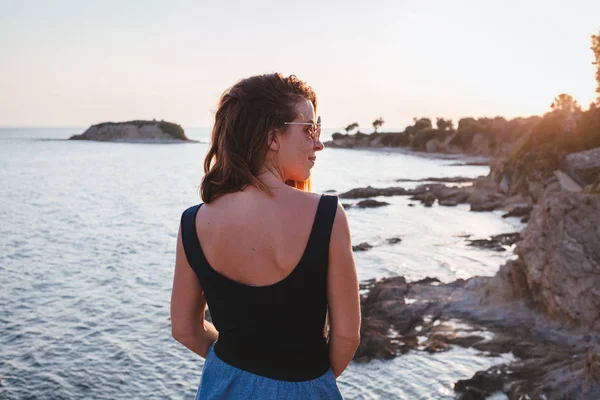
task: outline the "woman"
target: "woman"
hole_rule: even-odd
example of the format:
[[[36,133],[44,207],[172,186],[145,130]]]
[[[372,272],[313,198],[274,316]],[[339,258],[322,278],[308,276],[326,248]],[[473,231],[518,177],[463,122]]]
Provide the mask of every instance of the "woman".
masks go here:
[[[206,359],[197,399],[267,398],[306,399],[334,399],[342,397],[335,380],[349,364],[359,344],[360,310],[358,287],[346,214],[335,196],[324,196],[310,193],[310,174],[318,152],[322,150],[320,119],[316,118],[317,99],[311,87],[294,76],[284,77],[279,73],[246,78],[226,91],[221,97],[216,114],[210,149],[204,163],[205,175],[201,185],[202,204],[189,208],[183,213],[178,237],[171,305],[172,335],[177,341]],[[213,324],[205,320],[205,310],[208,303]]]

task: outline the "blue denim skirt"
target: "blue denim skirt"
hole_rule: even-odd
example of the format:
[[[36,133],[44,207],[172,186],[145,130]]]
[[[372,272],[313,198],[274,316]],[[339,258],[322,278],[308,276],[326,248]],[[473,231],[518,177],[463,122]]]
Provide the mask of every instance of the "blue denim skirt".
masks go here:
[[[210,348],[204,364],[201,380],[195,400],[232,399],[284,399],[288,400],[303,399],[343,399],[331,367],[324,375],[312,380],[298,382],[282,381],[273,379],[252,373],[232,366],[219,359],[214,353],[214,343]]]

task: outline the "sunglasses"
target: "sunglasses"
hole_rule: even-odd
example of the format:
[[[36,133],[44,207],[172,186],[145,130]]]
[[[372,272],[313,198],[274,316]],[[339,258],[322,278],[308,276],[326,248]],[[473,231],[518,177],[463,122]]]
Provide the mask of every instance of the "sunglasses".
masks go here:
[[[308,130],[308,133],[311,139],[315,142],[319,141],[321,132],[321,116],[319,116],[316,123],[308,122],[284,122],[285,125],[301,125],[310,126]]]

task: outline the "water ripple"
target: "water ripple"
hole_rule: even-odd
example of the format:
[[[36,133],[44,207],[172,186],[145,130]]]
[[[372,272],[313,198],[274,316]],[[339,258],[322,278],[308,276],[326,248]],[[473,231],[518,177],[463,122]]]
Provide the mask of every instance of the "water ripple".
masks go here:
[[[202,159],[208,147],[204,144],[181,146],[102,143],[55,140],[30,140],[37,138],[66,138],[80,129],[15,132],[0,131],[0,180],[2,184],[0,208],[0,397],[8,399],[68,399],[193,398],[204,362],[170,337],[169,304],[179,217],[185,208],[198,202],[197,189],[202,173]],[[385,198],[392,205],[372,210],[348,209],[353,241],[377,244],[371,251],[355,254],[360,279],[403,274],[412,280],[432,275],[446,281],[474,275],[492,275],[508,256],[465,246],[460,234],[480,236],[513,231],[520,227],[492,213],[470,213],[466,207],[408,207],[409,198]],[[499,360],[458,348],[443,354],[410,353],[394,360],[351,365],[338,382],[347,399],[436,399],[453,397],[452,383]],[[320,155],[320,168],[315,169],[315,190],[344,190],[371,184],[393,185],[400,178],[418,179],[430,176],[477,175],[488,172],[485,167],[450,167],[447,160],[435,160],[401,154],[335,150]],[[387,246],[385,239],[401,235],[402,243]]]

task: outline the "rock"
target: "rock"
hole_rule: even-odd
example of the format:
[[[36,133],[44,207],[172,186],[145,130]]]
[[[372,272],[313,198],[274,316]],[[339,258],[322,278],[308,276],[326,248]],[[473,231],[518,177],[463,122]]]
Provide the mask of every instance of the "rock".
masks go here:
[[[586,186],[583,191],[587,194],[599,194],[600,192],[600,174],[598,177],[597,183],[593,184],[595,183]]]
[[[426,278],[416,281],[412,283],[413,285],[418,284],[425,284],[438,283],[442,282],[437,278],[431,277],[426,277]]]
[[[522,217],[529,216],[534,207],[531,206],[527,206],[523,207],[516,207],[511,210],[507,213],[503,215],[502,214],[502,218],[517,217]]]
[[[596,182],[596,180],[600,174],[600,147],[576,153],[567,154],[564,159],[561,166],[563,170],[581,186],[583,187]]]
[[[401,238],[393,237],[395,238],[391,238],[387,239],[387,243],[390,244],[394,244],[399,243],[403,240]]]
[[[527,181],[528,189],[530,195],[536,203],[538,200],[542,195],[545,188],[544,184],[542,182],[536,181]]]
[[[532,213],[528,225],[522,233],[523,239],[515,248],[520,262],[509,264],[510,276],[520,276],[516,290],[520,293],[528,293],[530,299],[549,315],[559,318],[566,318],[574,324],[596,331],[600,331],[600,196],[566,191],[545,195]]]
[[[353,251],[366,251],[373,247],[374,246],[372,246],[366,242],[363,242],[358,245],[352,246]]]
[[[502,193],[507,194],[508,194],[510,187],[510,185],[507,176],[503,176],[501,181],[499,185],[499,189]]]
[[[116,123],[110,122],[103,123],[91,126],[83,134],[71,136],[70,140],[118,141],[153,142],[189,141],[180,125],[164,121],[143,121],[141,120]]]
[[[342,203],[342,207],[345,209],[348,209],[353,207],[353,205],[349,203]]]
[[[364,208],[372,208],[384,206],[388,205],[391,203],[376,201],[378,200],[369,199],[358,202],[355,207]]]
[[[493,236],[487,239],[482,239],[468,240],[468,245],[477,247],[484,248],[496,251],[506,251],[505,246],[510,246],[516,243],[521,240],[521,234],[517,232],[518,233],[513,233],[501,234]]]
[[[555,170],[554,174],[558,181],[562,189],[572,191],[578,192],[582,191],[581,185],[574,180],[566,173],[560,170]]]
[[[470,194],[470,190],[466,190],[462,188],[447,188],[444,190],[440,190],[438,193],[438,203],[443,206],[455,206],[459,204],[467,202],[469,198]]]
[[[364,188],[359,188],[353,189],[344,193],[340,194],[339,197],[345,199],[350,199],[367,198],[381,196],[388,196],[407,195],[407,190],[401,187],[374,188],[370,186]]]
[[[468,183],[473,182],[476,178],[460,177],[453,177],[439,178],[429,177],[431,178],[417,179],[419,180],[407,179],[399,179],[395,181],[400,182],[426,182],[447,183]]]
[[[418,200],[422,202],[426,207],[431,207],[436,200],[436,198],[435,194],[430,192],[426,192],[426,193],[419,194],[412,197],[411,196],[411,200]]]
[[[450,349],[448,344],[438,340],[430,340],[424,343],[424,351],[426,351],[429,353],[433,353],[444,352]]]
[[[471,211],[477,211],[481,212],[486,211],[492,211],[496,209],[501,207],[503,203],[503,196],[495,193],[485,192],[479,191],[475,191],[469,198],[468,202],[471,204]]]
[[[458,399],[461,400],[484,400],[488,397],[485,393],[485,392],[479,390],[479,389],[469,386],[467,386],[462,392]]]
[[[458,392],[471,392],[475,391],[475,393],[482,394],[484,399],[495,392],[500,391],[504,388],[504,380],[502,374],[498,374],[493,370],[489,371],[483,371],[477,372],[471,379],[460,380],[455,383],[454,390]]]
[[[354,361],[364,362],[374,358],[390,359],[410,351],[444,352],[451,345],[466,346],[495,356],[512,352],[516,359],[510,363],[496,365],[485,371],[479,371],[473,377],[456,382],[455,387],[461,398],[485,398],[500,390],[512,399],[529,398],[568,398],[597,399],[600,394],[600,335],[580,335],[564,326],[556,326],[515,298],[511,291],[505,293],[505,302],[490,301],[495,296],[487,296],[487,290],[502,291],[502,279],[482,277],[447,284],[431,285],[432,279],[409,283],[401,276],[369,284],[370,290],[368,294],[361,296],[362,323],[361,328],[361,342]],[[492,335],[479,335],[483,331],[488,331]]]

